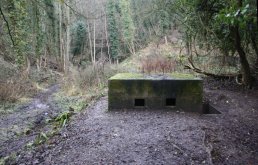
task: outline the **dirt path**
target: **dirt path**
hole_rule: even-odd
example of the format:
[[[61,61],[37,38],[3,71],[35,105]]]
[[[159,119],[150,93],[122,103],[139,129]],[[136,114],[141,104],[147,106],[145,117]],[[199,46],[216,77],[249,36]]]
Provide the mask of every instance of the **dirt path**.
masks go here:
[[[34,140],[38,133],[44,130],[48,129],[46,123],[46,119],[50,119],[57,115],[60,111],[57,106],[53,104],[52,98],[52,94],[56,92],[60,87],[57,85],[53,85],[45,91],[39,94],[28,104],[21,106],[15,110],[15,112],[6,115],[0,116],[0,124],[1,128],[0,135],[0,158],[7,156],[24,148],[26,144]]]
[[[41,146],[34,150],[21,152],[17,160],[18,164],[124,164],[173,164],[177,165],[184,164],[257,164],[258,160],[258,103],[257,101],[258,95],[257,91],[249,92],[249,94],[219,90],[206,90],[206,95],[222,114],[218,115],[201,115],[168,111],[134,111],[112,112],[107,112],[107,97],[102,98],[93,105],[88,108],[83,114],[76,116],[67,128],[60,135],[53,138],[46,144]]]

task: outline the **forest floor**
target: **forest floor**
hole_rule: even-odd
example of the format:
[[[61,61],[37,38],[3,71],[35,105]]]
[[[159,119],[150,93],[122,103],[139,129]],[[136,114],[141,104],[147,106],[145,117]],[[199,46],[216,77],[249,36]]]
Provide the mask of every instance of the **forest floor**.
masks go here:
[[[63,128],[60,133],[52,137],[45,143],[32,148],[20,148],[13,159],[6,163],[11,164],[177,164],[257,164],[258,160],[258,95],[257,90],[245,91],[238,88],[221,87],[221,82],[211,81],[205,80],[205,98],[221,112],[221,114],[197,114],[163,110],[151,111],[144,110],[140,111],[130,111],[108,112],[107,96],[99,99],[91,105],[84,111],[74,116],[67,127]],[[18,119],[10,117],[5,120],[1,119],[1,129],[7,123],[11,123],[21,121],[25,122],[29,121],[27,117],[30,113],[31,107],[37,106],[44,107],[39,116],[51,113],[47,110],[51,107],[51,99],[52,93],[56,92],[57,86],[53,86],[46,92],[41,94],[24,109],[28,110],[21,113]],[[23,136],[15,140],[1,141],[1,156],[7,155],[29,141],[32,134],[30,132],[29,136]],[[38,115],[32,115],[36,120]],[[35,103],[39,99],[39,103]]]
[[[0,157],[4,157],[16,152],[22,149],[27,145],[33,141],[39,133],[49,130],[49,125],[45,121],[52,119],[58,115],[62,111],[57,106],[53,99],[52,95],[59,90],[59,85],[53,85],[44,91],[40,93],[31,101],[22,105],[18,106],[14,111],[4,114],[0,115],[0,123],[1,127],[0,136],[1,137],[0,142]]]

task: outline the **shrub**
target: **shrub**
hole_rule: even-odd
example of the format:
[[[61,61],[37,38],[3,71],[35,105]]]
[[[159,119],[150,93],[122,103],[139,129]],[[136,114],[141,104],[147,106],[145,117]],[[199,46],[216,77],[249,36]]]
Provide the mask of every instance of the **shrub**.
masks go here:
[[[0,102],[15,102],[22,97],[35,94],[36,93],[36,89],[33,84],[28,81],[27,81],[20,79],[15,80],[11,79],[9,80],[0,82]]]
[[[141,64],[140,69],[141,67],[141,72],[150,74],[151,73],[153,72],[158,73],[169,73],[175,71],[176,63],[173,59],[167,57],[159,56],[152,56],[150,57],[146,57],[141,60]]]
[[[81,70],[76,67],[71,67],[69,73],[65,78],[63,82],[63,86],[65,91],[70,95],[87,94],[91,91],[96,90],[103,89],[106,85],[107,87],[108,78],[109,78],[119,72],[123,71],[120,67],[119,65],[111,64],[107,63],[106,60],[100,59],[99,61],[94,64],[91,64]]]

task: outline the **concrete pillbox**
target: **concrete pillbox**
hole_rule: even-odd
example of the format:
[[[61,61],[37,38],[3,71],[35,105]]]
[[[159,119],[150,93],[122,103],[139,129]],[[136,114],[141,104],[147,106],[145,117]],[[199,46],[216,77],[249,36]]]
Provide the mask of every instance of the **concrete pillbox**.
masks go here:
[[[197,112],[202,113],[203,86],[202,79],[186,74],[180,74],[176,73],[172,74],[156,75],[148,75],[137,73],[120,73],[110,78],[108,82],[108,101],[109,111],[113,110],[134,109],[138,108],[151,109],[169,109],[180,110],[190,112]]]

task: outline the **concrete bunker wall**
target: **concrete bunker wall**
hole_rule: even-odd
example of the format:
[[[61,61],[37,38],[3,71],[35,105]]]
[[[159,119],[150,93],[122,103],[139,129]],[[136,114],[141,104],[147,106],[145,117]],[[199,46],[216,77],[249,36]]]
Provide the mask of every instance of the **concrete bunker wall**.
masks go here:
[[[203,93],[202,80],[193,78],[182,79],[168,78],[164,79],[148,78],[135,78],[135,79],[123,77],[124,78],[113,78],[109,79],[108,85],[109,89],[108,94],[109,110],[128,109],[142,108],[151,109],[165,109],[172,108],[178,110],[197,112],[201,113],[202,109],[202,101]]]

